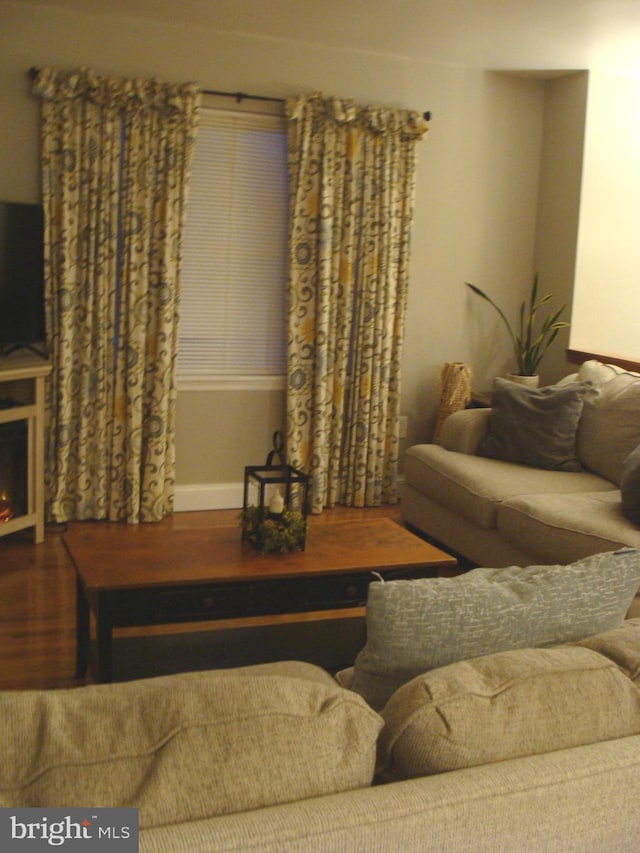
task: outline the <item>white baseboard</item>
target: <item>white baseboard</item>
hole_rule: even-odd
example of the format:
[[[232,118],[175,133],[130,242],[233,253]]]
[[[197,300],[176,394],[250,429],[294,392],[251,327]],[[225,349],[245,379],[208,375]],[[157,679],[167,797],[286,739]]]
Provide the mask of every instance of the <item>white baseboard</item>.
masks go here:
[[[223,483],[176,485],[175,489],[174,506],[174,512],[226,509],[242,509],[244,484],[240,483]],[[397,484],[399,497],[401,498],[405,481],[404,476],[400,474]]]
[[[241,509],[243,502],[243,496],[244,484],[240,483],[226,483],[175,485],[174,512],[226,509]]]

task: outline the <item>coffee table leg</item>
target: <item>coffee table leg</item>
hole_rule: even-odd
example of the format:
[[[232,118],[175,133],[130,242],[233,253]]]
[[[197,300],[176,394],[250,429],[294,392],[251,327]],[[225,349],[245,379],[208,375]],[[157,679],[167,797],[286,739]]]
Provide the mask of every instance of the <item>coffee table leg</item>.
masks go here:
[[[89,604],[83,587],[78,575],[76,578],[76,668],[75,677],[79,679],[84,678],[87,672],[88,666],[90,639],[90,611]]]
[[[96,679],[100,682],[111,682],[112,678],[112,622],[110,608],[105,594],[98,594],[95,613],[97,646],[96,657]]]

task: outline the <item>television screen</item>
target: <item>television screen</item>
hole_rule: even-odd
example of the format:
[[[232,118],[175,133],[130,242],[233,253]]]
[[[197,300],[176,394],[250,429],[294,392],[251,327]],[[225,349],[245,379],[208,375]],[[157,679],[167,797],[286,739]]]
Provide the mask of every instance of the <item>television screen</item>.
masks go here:
[[[45,336],[44,301],[43,216],[42,205],[10,202],[0,202],[0,354],[6,354],[16,349],[27,347],[43,355]]]

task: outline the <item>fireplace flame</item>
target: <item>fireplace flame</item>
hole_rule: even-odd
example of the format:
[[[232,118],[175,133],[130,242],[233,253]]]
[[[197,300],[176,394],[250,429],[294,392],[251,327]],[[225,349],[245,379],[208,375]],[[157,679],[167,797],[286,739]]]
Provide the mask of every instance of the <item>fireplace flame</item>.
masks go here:
[[[0,524],[8,521],[12,518],[14,513],[10,498],[7,490],[0,488]]]

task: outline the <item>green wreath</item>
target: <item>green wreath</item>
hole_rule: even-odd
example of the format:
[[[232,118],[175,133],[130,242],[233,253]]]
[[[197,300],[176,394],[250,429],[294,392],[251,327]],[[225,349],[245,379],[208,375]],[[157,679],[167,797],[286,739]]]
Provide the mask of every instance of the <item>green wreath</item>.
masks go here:
[[[300,511],[286,510],[276,516],[262,511],[258,507],[250,506],[242,511],[240,518],[243,535],[243,539],[249,540],[260,554],[273,553],[284,553],[304,550],[307,527],[307,522]]]

